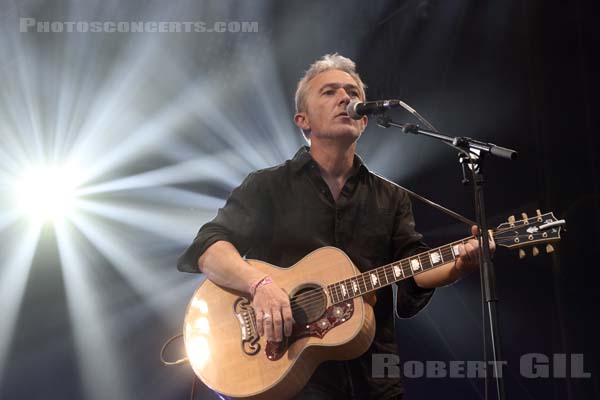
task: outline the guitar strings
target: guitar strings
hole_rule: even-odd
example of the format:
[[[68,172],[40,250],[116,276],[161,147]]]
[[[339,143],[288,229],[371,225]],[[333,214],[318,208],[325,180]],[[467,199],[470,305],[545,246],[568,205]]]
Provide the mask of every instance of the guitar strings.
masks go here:
[[[297,303],[292,308],[292,310],[308,306],[314,301],[320,302],[321,298],[320,293],[324,292],[323,287],[309,290],[301,294],[302,297],[297,299],[295,303]],[[530,235],[518,235],[509,239],[505,239],[499,238],[495,243],[501,244],[510,243],[514,242],[514,237],[527,237]],[[340,282],[340,283],[345,281],[362,277],[363,284],[366,288],[365,279],[362,274],[360,274]],[[374,269],[368,272],[373,272],[377,273],[377,270],[388,267],[392,264],[388,264]],[[332,286],[328,285],[327,287]]]
[[[292,312],[302,309],[306,309],[306,307],[319,306],[322,299],[321,293],[324,293],[324,287],[318,287],[320,288],[311,289],[290,298],[290,300],[295,299],[295,303],[291,308]],[[496,243],[501,244],[514,243],[514,238],[519,237],[519,238],[524,237],[528,239],[529,235],[516,235],[509,238],[499,238],[495,240]],[[338,283],[350,280],[360,278],[362,277],[364,287],[366,287],[365,279],[362,274],[359,274]],[[451,246],[456,243],[460,243],[475,237],[473,236],[466,238],[441,247]],[[367,272],[373,272],[378,273],[376,271],[390,266],[392,264],[388,264],[376,268]],[[358,296],[354,296],[343,300],[344,302]],[[414,256],[419,257],[424,254],[429,252],[425,252]],[[376,290],[375,288],[365,293],[367,293]],[[509,231],[513,229],[507,229],[503,231]],[[337,304],[343,302],[341,301],[333,304]],[[332,286],[331,284],[326,287]],[[501,230],[496,231],[500,232]]]

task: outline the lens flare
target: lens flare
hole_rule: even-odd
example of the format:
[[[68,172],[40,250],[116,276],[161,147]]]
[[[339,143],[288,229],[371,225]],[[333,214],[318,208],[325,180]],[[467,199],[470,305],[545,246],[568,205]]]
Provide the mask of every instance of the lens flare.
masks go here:
[[[77,172],[71,168],[49,167],[36,167],[29,170],[17,181],[15,189],[15,197],[16,205],[21,213],[27,215],[36,222],[58,222],[72,214],[77,207],[77,193],[78,179]]]

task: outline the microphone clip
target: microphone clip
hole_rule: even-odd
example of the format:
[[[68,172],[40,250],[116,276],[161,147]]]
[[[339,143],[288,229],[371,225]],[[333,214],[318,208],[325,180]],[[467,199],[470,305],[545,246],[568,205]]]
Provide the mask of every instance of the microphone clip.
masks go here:
[[[391,125],[392,120],[390,116],[386,113],[384,112],[385,113],[380,113],[376,114],[377,118],[377,125],[380,127],[385,128],[389,128]]]
[[[402,128],[402,132],[406,134],[407,133],[415,134],[415,135],[419,133],[419,129],[420,129],[419,125],[413,124],[405,124]]]

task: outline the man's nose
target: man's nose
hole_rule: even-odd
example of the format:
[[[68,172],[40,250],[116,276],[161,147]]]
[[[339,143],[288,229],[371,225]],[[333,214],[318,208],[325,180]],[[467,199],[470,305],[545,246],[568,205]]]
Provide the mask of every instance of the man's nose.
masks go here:
[[[343,104],[346,105],[350,103],[351,99],[351,98],[346,90],[342,89],[340,89],[341,93],[339,101],[339,104]]]

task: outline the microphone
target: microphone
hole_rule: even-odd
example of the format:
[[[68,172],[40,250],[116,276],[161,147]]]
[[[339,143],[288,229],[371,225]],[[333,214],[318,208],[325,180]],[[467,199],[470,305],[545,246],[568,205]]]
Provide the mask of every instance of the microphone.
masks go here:
[[[397,107],[401,106],[401,100],[383,100],[375,101],[363,102],[356,100],[352,100],[347,107],[347,112],[349,116],[353,119],[358,120],[367,115],[381,113],[391,108]]]

